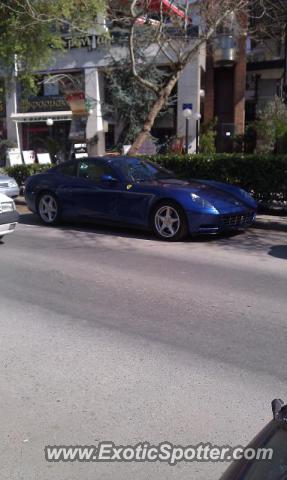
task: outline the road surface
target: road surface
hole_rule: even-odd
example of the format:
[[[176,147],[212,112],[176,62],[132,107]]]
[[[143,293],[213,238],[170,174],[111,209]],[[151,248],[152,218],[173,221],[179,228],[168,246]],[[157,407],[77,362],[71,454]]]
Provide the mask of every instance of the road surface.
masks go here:
[[[269,230],[258,228],[241,235],[219,238],[215,237],[176,244],[162,243],[145,234],[125,230],[70,225],[59,228],[49,228],[39,225],[33,215],[24,214],[16,233],[0,244],[1,350],[1,480],[174,480],[217,480],[227,464],[209,463],[181,463],[173,467],[160,463],[84,463],[47,463],[44,458],[44,445],[93,445],[100,441],[111,440],[118,444],[136,444],[141,441],[157,444],[164,441],[185,445],[210,442],[220,445],[245,444],[271,417],[270,401],[275,397],[287,398],[286,369],[287,307],[287,230],[272,220]]]

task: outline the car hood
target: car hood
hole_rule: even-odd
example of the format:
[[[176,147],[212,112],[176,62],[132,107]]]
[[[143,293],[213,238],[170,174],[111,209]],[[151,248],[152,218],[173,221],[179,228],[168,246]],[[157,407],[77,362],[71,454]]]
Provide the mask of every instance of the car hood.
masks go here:
[[[2,193],[0,193],[0,202],[10,202],[12,201],[11,198],[6,195]]]
[[[237,209],[241,207],[246,208],[246,206],[253,209],[257,206],[254,199],[240,188],[235,186],[214,181],[194,180],[167,179],[158,181],[158,185],[165,189],[180,190],[189,193],[194,193],[203,199],[207,201],[217,209],[220,210],[226,208],[227,204]]]
[[[7,175],[0,174],[0,183],[2,180],[2,182],[11,180],[11,178]]]

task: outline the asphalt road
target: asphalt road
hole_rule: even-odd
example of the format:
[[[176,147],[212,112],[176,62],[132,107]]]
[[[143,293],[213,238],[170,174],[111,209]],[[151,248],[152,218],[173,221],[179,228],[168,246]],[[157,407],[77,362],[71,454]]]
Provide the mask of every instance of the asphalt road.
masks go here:
[[[83,226],[78,227],[46,228],[37,224],[32,215],[24,215],[17,231],[0,245],[1,417],[1,480],[194,480],[218,479],[226,465],[214,463],[181,463],[174,467],[158,463],[128,464],[64,463],[51,464],[44,461],[44,445],[87,445],[110,439],[117,444],[135,444],[143,440],[155,444],[165,441],[184,445],[210,442],[225,445],[245,444],[271,417],[270,401],[275,397],[287,398],[286,348],[287,330],[287,236],[281,223],[271,221],[269,230],[258,228],[238,236],[204,239],[178,244],[162,243],[144,234],[122,230]]]

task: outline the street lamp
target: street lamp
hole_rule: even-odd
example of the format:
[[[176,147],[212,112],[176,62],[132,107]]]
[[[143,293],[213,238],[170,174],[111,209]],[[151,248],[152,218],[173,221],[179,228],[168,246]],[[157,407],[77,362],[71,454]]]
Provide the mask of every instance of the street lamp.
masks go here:
[[[183,115],[186,120],[186,134],[185,149],[185,153],[188,154],[189,152],[189,144],[188,140],[189,134],[189,121],[192,117],[192,110],[188,108],[185,108],[183,111]]]
[[[198,155],[199,151],[199,135],[201,115],[200,113],[195,113],[193,116],[193,117],[196,121],[196,152]]]

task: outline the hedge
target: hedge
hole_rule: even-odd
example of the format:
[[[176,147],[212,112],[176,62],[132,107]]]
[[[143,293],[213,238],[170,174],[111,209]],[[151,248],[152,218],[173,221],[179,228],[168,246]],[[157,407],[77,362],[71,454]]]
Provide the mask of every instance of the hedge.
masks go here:
[[[164,166],[173,171],[182,178],[189,178],[210,179],[234,184],[240,186],[253,194],[259,200],[264,202],[277,201],[287,201],[287,155],[270,155],[264,156],[260,155],[223,154],[205,155],[201,154],[197,155],[184,155],[168,154],[145,157]],[[42,165],[34,164],[32,165],[22,165],[6,168],[5,171],[11,176],[15,178],[19,185],[23,185],[28,176],[37,173],[47,170],[52,165]]]
[[[240,186],[254,195],[256,199],[265,202],[269,202],[274,200],[282,202],[287,200],[287,155],[243,155],[239,154],[189,155],[178,155],[170,154],[149,157],[150,160],[156,161],[168,169],[172,170],[179,176],[183,178],[187,178],[210,179],[234,184]]]
[[[0,170],[12,177],[16,180],[19,186],[23,186],[25,182],[28,177],[34,174],[39,173],[40,173],[47,170],[53,166],[50,164],[42,165],[38,164],[34,163],[36,164],[26,165],[18,165],[10,167],[3,168]]]

